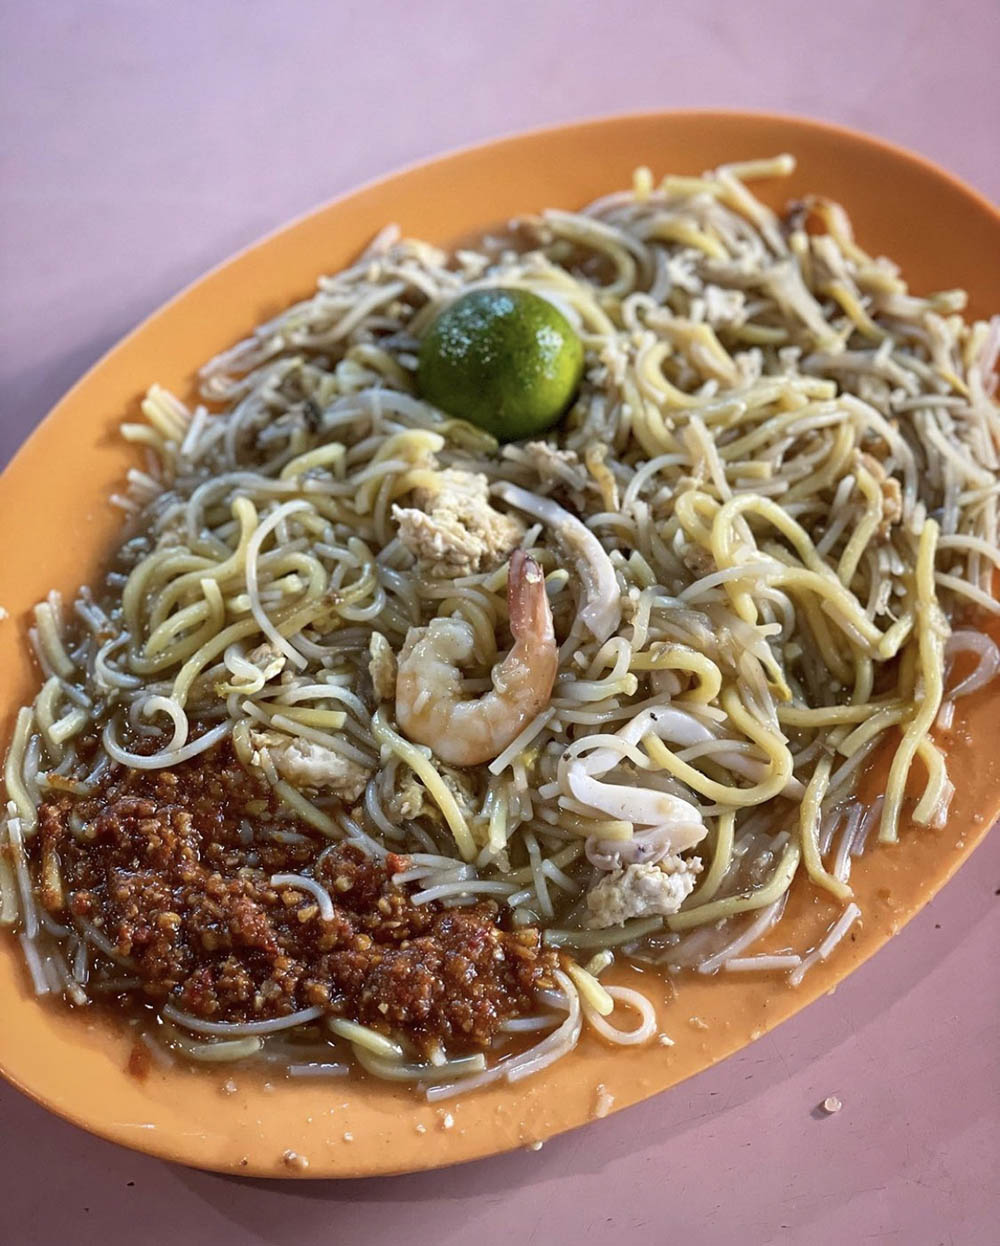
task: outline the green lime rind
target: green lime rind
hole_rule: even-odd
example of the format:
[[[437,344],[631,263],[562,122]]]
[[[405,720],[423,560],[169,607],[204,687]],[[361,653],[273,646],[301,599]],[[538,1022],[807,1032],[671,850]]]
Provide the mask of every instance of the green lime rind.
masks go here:
[[[584,354],[580,338],[562,313],[545,299],[527,290],[485,287],[462,296],[442,312],[427,330],[419,350],[418,382],[422,397],[442,410],[477,425],[503,441],[523,439],[545,432],[561,418],[574,398],[583,372]]]

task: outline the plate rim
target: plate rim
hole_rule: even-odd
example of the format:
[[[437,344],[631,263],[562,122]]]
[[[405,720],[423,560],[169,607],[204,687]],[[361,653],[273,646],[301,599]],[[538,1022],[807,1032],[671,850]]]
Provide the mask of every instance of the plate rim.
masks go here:
[[[20,444],[0,474],[0,488],[43,429],[59,418],[64,407],[72,405],[81,389],[155,322],[171,311],[193,291],[252,254],[267,249],[275,239],[291,233],[356,198],[436,165],[475,157],[524,140],[550,140],[569,133],[604,127],[644,125],[679,119],[704,124],[721,119],[818,131],[842,143],[859,144],[906,162],[958,192],[960,196],[986,212],[993,226],[1000,231],[1000,209],[975,187],[929,158],[889,141],[837,123],[790,114],[760,110],[698,108],[694,109],[653,109],[602,115],[502,134],[408,162],[357,185],[301,212],[214,264],[161,303],[116,342],[81,375]],[[0,1072],[10,1084],[50,1112],[100,1137],[150,1155],[202,1169],[267,1177],[298,1177],[274,1164],[235,1169],[231,1163],[214,1163],[202,1157],[190,1158],[169,1144],[161,1145],[154,1129],[148,1137],[126,1138],[112,1125],[94,1121],[51,1098],[42,1089],[26,1084],[0,1060]],[[412,1172],[502,1153],[520,1144],[513,1142],[498,1146],[486,1145],[417,1166],[323,1166],[300,1175],[313,1178],[332,1178]],[[892,933],[898,933],[957,872],[991,828],[968,832],[969,847],[949,858],[947,870],[935,876],[934,884]],[[842,981],[887,942],[891,935],[874,940],[862,956],[833,976],[833,981]],[[818,980],[817,988],[801,992],[801,1001],[774,1021],[775,1025],[802,1010],[829,987]],[[733,1052],[726,1051],[694,1069],[694,1076]],[[661,1092],[659,1088],[630,1097],[623,1107]],[[547,1137],[589,1122],[585,1119],[559,1128]],[[748,1044],[742,1042],[732,1049],[739,1050]]]
[[[472,141],[404,162],[305,208],[223,257],[169,295],[100,354],[68,388],[20,442],[0,472],[0,480],[39,432],[91,377],[151,323],[186,297],[188,293],[250,254],[268,246],[277,237],[297,229],[317,217],[362,194],[445,161],[474,156],[495,147],[524,140],[541,139],[566,132],[620,124],[631,125],[672,118],[681,118],[709,122],[714,118],[747,120],[763,124],[785,124],[804,126],[850,142],[859,142],[904,160],[945,181],[992,216],[1000,227],[1000,204],[993,203],[984,192],[954,172],[920,152],[877,135],[836,122],[811,116],[760,109],[696,107],[692,108],[631,110],[588,116],[565,123],[544,124],[521,130],[504,131],[494,137]]]

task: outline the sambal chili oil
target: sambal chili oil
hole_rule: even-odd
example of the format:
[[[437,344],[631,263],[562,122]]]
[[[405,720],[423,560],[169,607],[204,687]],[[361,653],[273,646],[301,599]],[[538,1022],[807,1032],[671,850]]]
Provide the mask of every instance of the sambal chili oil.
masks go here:
[[[414,905],[408,887],[392,882],[409,860],[391,853],[379,861],[351,843],[331,842],[300,822],[278,819],[275,799],[267,787],[241,766],[227,744],[190,762],[157,772],[115,770],[96,793],[80,798],[60,797],[42,805],[36,847],[42,876],[48,859],[58,861],[61,886],[47,891],[45,904],[53,916],[89,920],[114,947],[117,961],[94,965],[91,982],[136,977],[135,998],[150,1003],[170,1002],[193,1017],[212,1022],[237,1023],[277,1018],[313,1006],[409,1041],[423,1053],[441,1044],[456,1050],[489,1048],[504,1020],[533,1011],[535,988],[551,986],[556,954],[542,946],[537,928],[506,929],[492,901],[448,908],[435,901]],[[313,893],[288,885],[271,885],[272,876],[291,873],[311,878],[329,893],[334,918],[324,919]]]

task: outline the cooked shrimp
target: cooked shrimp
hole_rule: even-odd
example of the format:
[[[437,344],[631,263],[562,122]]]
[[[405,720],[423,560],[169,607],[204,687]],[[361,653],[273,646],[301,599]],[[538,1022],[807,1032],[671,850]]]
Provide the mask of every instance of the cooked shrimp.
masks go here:
[[[471,658],[474,646],[473,630],[463,619],[435,618],[428,626],[410,630],[399,656],[396,692],[396,718],[401,729],[413,740],[429,746],[440,760],[450,765],[471,766],[490,761],[501,753],[548,702],[557,671],[558,654],[543,574],[537,562],[521,550],[515,550],[510,559],[508,579],[508,607],[514,646],[492,671],[493,689],[476,699],[462,699],[460,665]]]

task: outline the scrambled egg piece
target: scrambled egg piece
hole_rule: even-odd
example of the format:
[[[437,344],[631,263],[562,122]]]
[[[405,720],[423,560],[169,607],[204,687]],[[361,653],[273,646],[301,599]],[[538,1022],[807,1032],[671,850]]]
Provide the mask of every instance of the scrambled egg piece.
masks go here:
[[[459,770],[441,764],[439,768],[443,782],[450,790],[463,816],[468,820],[476,816],[479,806],[476,796],[474,780]]]
[[[425,787],[415,775],[408,772],[397,780],[396,789],[386,803],[385,811],[391,819],[408,820],[424,816],[440,820],[441,814],[434,800],[430,798]],[[470,820],[479,811],[473,781],[458,770],[442,765],[439,768],[442,780],[452,793],[464,817]]]
[[[689,572],[698,579],[715,572],[718,568],[712,553],[690,540],[685,544],[681,554],[681,561]]]
[[[260,671],[265,681],[269,680],[282,671],[286,663],[286,658],[272,642],[268,641],[260,644],[246,655],[246,660]]]
[[[632,864],[623,870],[619,869],[604,877],[585,897],[589,911],[588,926],[599,929],[619,925],[632,918],[675,913],[694,888],[696,875],[702,865],[699,858],[685,860],[678,856],[669,856],[654,864]]]
[[[397,669],[396,657],[389,642],[381,633],[373,632],[370,641],[369,648],[370,658],[368,667],[377,701],[391,701],[395,696]]]
[[[371,773],[367,768],[318,743],[266,730],[251,733],[251,743],[258,754],[266,753],[280,776],[297,788],[331,791],[346,802],[354,802],[363,793]]]
[[[706,284],[703,294],[705,320],[714,327],[737,326],[744,324],[747,320],[745,292],[738,290],[731,290],[711,284]]]
[[[412,773],[407,771],[399,780],[397,788],[386,804],[385,812],[392,820],[412,820],[424,813],[426,790],[423,785]]]
[[[418,560],[426,573],[440,577],[455,577],[491,569],[504,561],[521,540],[526,529],[518,518],[496,510],[490,503],[486,476],[455,469],[447,469],[435,474],[433,486],[414,490],[414,507],[392,507],[401,542]]]
[[[613,512],[620,510],[620,503],[617,483],[613,473],[607,465],[606,460],[609,450],[608,444],[599,440],[589,443],[585,452],[585,461],[589,472],[599,488],[605,510]]]

